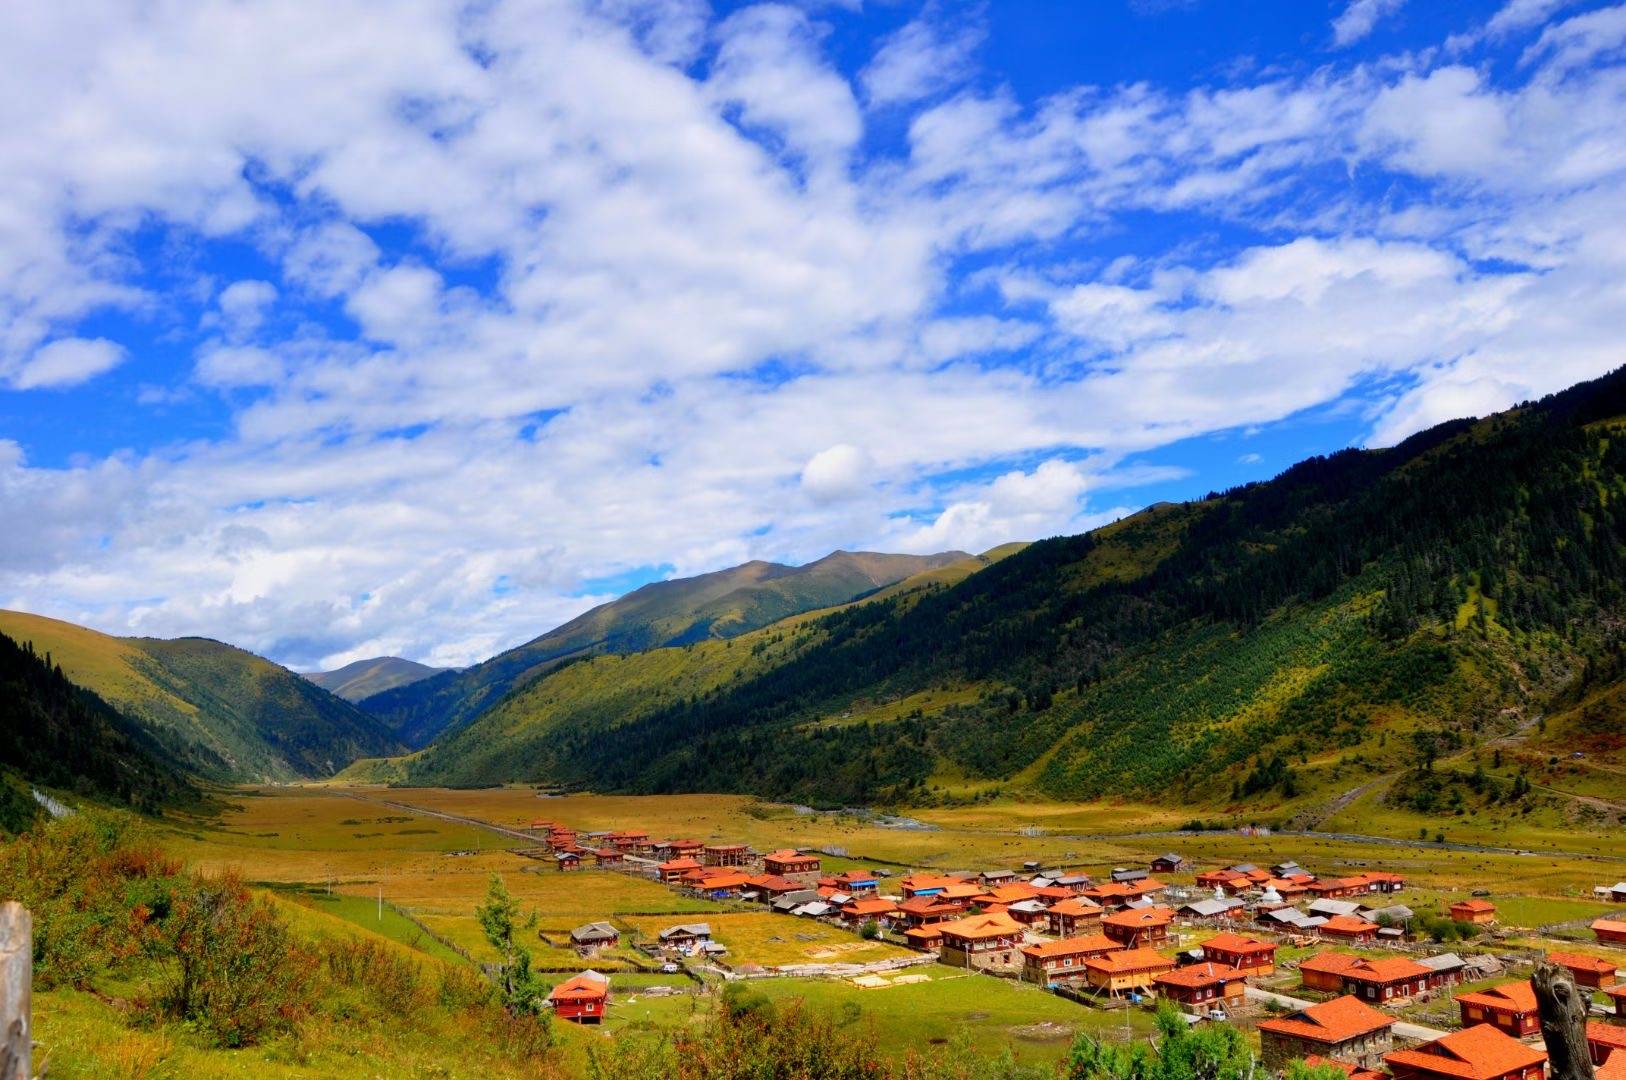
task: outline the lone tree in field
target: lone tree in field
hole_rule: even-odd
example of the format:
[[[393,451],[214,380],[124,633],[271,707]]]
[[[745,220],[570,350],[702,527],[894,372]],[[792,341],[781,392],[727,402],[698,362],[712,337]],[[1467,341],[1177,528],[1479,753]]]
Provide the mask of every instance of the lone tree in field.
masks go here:
[[[534,913],[529,919],[522,919],[519,904],[507,889],[500,875],[492,875],[486,901],[475,911],[486,938],[501,958],[496,968],[497,983],[504,1007],[513,1015],[541,1015],[547,988],[540,983],[531,969],[531,954],[515,937],[516,927],[529,928],[535,921]]]
[[[1543,1039],[1548,1053],[1550,1080],[1594,1080],[1595,1073],[1588,1050],[1585,1031],[1588,1003],[1586,995],[1579,991],[1569,970],[1546,960],[1537,961],[1531,981],[1537,1001]]]

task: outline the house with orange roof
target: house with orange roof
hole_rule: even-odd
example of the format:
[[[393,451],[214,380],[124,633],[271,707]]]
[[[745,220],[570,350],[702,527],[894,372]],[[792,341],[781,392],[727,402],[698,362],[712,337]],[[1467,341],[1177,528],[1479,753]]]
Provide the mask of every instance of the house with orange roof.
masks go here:
[[[1519,1038],[1538,1033],[1540,1026],[1537,1004],[1533,988],[1529,980],[1498,984],[1483,990],[1461,993],[1456,998],[1463,1028],[1486,1023],[1513,1037]]]
[[[855,925],[864,923],[872,919],[879,920],[889,917],[897,907],[893,901],[875,897],[860,897],[850,901],[841,908],[841,917],[844,922]]]
[[[818,856],[803,853],[793,849],[782,849],[767,853],[763,857],[764,873],[804,881],[809,878],[816,878],[822,862]]]
[[[672,858],[692,858],[699,861],[703,855],[704,845],[700,841],[692,839],[674,839],[662,842],[664,846],[654,848],[657,854],[663,853]]]
[[[1238,969],[1246,976],[1264,976],[1272,974],[1275,969],[1274,957],[1278,947],[1276,943],[1237,933],[1223,932],[1201,943],[1204,959],[1224,966]]]
[[[1585,1028],[1585,1034],[1589,1055],[1594,1066],[1606,1065],[1613,1057],[1626,1061],[1626,1027],[1592,1021],[1588,1021]]]
[[[1249,887],[1252,883],[1246,874],[1235,871],[1229,868],[1222,868],[1199,872],[1196,876],[1196,885],[1203,889],[1221,888],[1231,892],[1239,892]]]
[[[608,999],[608,978],[593,971],[585,971],[555,986],[548,995],[548,1000],[558,1018],[581,1023],[596,1024],[602,1022]]]
[[[1086,977],[1091,986],[1115,996],[1130,992],[1146,992],[1151,990],[1156,976],[1173,970],[1176,965],[1174,960],[1148,948],[1133,948],[1103,954],[1085,959]]]
[[[1393,1044],[1392,1029],[1396,1020],[1352,996],[1344,996],[1304,1008],[1284,1016],[1259,1021],[1263,1064],[1271,1070],[1281,1070],[1292,1060],[1317,1055],[1347,1062],[1365,1068],[1376,1068]]]
[[[1066,938],[1029,945],[1022,948],[1023,962],[1023,978],[1041,985],[1078,981],[1087,978],[1085,960],[1124,949],[1123,945],[1100,934]]]
[[[620,866],[625,864],[625,852],[612,847],[595,849],[592,854],[598,867],[602,868]]]
[[[608,837],[609,844],[619,850],[636,854],[648,851],[651,847],[648,832],[640,830],[623,830],[610,833]]]
[[[1626,985],[1618,985],[1605,989],[1605,993],[1611,1000],[1617,1018],[1626,1017]]]
[[[700,870],[702,865],[694,859],[685,857],[673,859],[659,864],[656,869],[658,878],[662,883],[676,883],[684,874]]]
[[[1186,1011],[1200,1015],[1215,1007],[1236,1008],[1243,1004],[1247,977],[1235,968],[1210,962],[1185,966],[1154,976],[1153,983],[1159,995],[1170,999],[1185,1007]]]
[[[1170,924],[1173,920],[1173,912],[1165,907],[1155,906],[1146,908],[1134,908],[1112,913],[1101,918],[1101,930],[1108,937],[1130,947],[1157,944],[1168,940]]]
[[[1116,882],[1106,882],[1085,888],[1079,895],[1091,900],[1104,909],[1109,910],[1119,910],[1127,906],[1137,895],[1130,885]]]
[[[1548,951],[1547,960],[1569,970],[1578,986],[1596,989],[1606,989],[1617,984],[1617,965],[1615,961],[1585,954],[1554,951]]]
[[[974,898],[974,902],[981,905],[998,904],[1010,905],[1021,901],[1035,899],[1038,895],[1037,888],[1025,882],[1012,882],[985,889],[981,894]]]
[[[1398,873],[1386,871],[1371,871],[1360,875],[1367,880],[1372,892],[1383,893],[1392,893],[1404,891],[1406,880],[1404,876]]]
[[[1307,1065],[1313,1068],[1327,1067],[1340,1071],[1350,1080],[1390,1080],[1387,1073],[1371,1069],[1367,1069],[1351,1063],[1323,1057],[1319,1055],[1309,1055],[1304,1060]]]
[[[1305,988],[1327,992],[1344,992],[1343,974],[1359,961],[1360,957],[1344,953],[1327,951],[1312,955],[1301,961],[1299,967],[1302,984]]]
[[[1306,887],[1308,892],[1316,897],[1325,899],[1351,897],[1363,895],[1369,892],[1367,879],[1362,876],[1350,876],[1337,878],[1323,879],[1310,882]]]
[[[910,928],[925,926],[959,917],[965,910],[965,905],[957,901],[944,900],[935,895],[910,897],[895,905],[894,922]]]
[[[1016,966],[1025,935],[1023,926],[1003,913],[987,913],[939,923],[934,927],[941,935],[939,961],[953,966],[982,969],[993,968],[1010,969]]]
[[[1547,1058],[1546,1052],[1512,1038],[1489,1024],[1478,1024],[1415,1047],[1386,1054],[1385,1059],[1395,1080],[1543,1080]]]
[[[903,933],[906,944],[910,947],[923,951],[936,951],[940,948],[942,939],[941,932],[938,928],[942,923],[936,923],[907,928]]]
[[[856,897],[873,896],[879,889],[879,878],[874,872],[850,870],[842,872],[831,877],[819,879],[820,884],[828,883],[840,890]]]
[[[1359,957],[1342,972],[1344,990],[1367,1002],[1380,1003],[1406,999],[1425,992],[1430,988],[1433,973],[1431,969],[1407,958],[1398,956],[1375,958]]]
[[[908,899],[918,896],[939,896],[948,886],[962,884],[962,879],[944,875],[922,872],[903,877],[898,883],[903,898]]]
[[[1450,904],[1449,913],[1452,920],[1480,925],[1488,925],[1496,923],[1496,907],[1491,901],[1480,899],[1470,899]]]
[[[1075,936],[1085,929],[1098,926],[1103,913],[1099,905],[1083,897],[1075,896],[1051,906],[1045,914],[1051,933],[1061,937]]]
[[[773,874],[761,874],[746,877],[745,891],[756,892],[761,899],[770,900],[789,893],[805,889],[805,883]]]
[[[1619,943],[1626,944],[1626,921],[1599,918],[1592,923],[1590,927],[1599,942],[1608,943]]]
[[[1354,915],[1336,915],[1326,920],[1319,928],[1320,935],[1354,943],[1364,943],[1374,941],[1380,928],[1377,924]]]

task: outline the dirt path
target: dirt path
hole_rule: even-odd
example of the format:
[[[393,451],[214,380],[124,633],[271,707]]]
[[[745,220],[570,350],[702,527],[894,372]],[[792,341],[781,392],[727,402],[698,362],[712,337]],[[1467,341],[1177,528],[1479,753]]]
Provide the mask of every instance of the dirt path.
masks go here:
[[[529,847],[536,847],[539,842],[537,837],[525,831],[513,829],[475,818],[438,811],[399,801],[371,797],[348,791],[339,791],[335,793],[360,801],[403,810],[419,815],[486,830],[503,836],[522,841]],[[643,865],[656,865],[656,860],[625,854],[626,861]]]

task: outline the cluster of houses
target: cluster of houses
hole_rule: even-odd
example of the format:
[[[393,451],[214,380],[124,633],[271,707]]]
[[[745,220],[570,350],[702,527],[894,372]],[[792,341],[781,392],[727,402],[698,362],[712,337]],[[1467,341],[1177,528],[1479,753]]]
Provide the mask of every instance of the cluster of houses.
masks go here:
[[[645,832],[625,831],[588,837],[596,845],[577,857],[640,859],[658,880],[709,899],[757,901],[779,912],[838,923],[858,931],[869,923],[948,965],[999,973],[1081,996],[1171,999],[1195,1017],[1227,1016],[1243,1006],[1249,981],[1274,975],[1279,941],[1365,946],[1403,939],[1414,913],[1394,897],[1406,888],[1404,876],[1386,870],[1324,879],[1289,861],[1266,867],[1242,864],[1197,872],[1198,899],[1165,885],[1156,875],[1183,872],[1185,860],[1170,852],[1141,868],[1118,868],[1102,882],[1080,873],[1048,873],[1030,863],[1026,872],[914,873],[893,881],[885,870],[851,870],[825,875],[818,855],[790,848],[757,855],[745,845],[649,840]],[[1541,1080],[1547,1055],[1532,1040],[1539,1028],[1533,989],[1527,979],[1456,995],[1463,1029],[1418,1046],[1396,1049],[1392,1033],[1396,1020],[1382,1009],[1486,974],[1456,955],[1367,957],[1328,949],[1305,958],[1297,965],[1303,988],[1329,998],[1258,1022],[1265,1064],[1274,1069],[1301,1058],[1332,1066],[1357,1080]],[[1570,970],[1579,985],[1610,995],[1617,1016],[1626,1016],[1626,993],[1611,962],[1580,953],[1552,952],[1548,958]],[[1600,1080],[1626,1080],[1626,1027],[1591,1023],[1586,1034]],[[722,955],[704,922],[662,930],[657,946],[666,955]],[[1449,906],[1452,919],[1485,926],[1497,921],[1492,902],[1475,897]],[[612,925],[578,927],[571,940],[584,955],[619,940]],[[563,983],[574,1018],[592,1021],[591,989]],[[1219,930],[1193,948],[1179,950],[1175,920]],[[1626,943],[1626,921],[1600,919],[1591,926],[1599,942]],[[556,858],[577,851],[574,834],[558,844],[554,825],[546,822]],[[1625,882],[1610,897],[1626,901]]]

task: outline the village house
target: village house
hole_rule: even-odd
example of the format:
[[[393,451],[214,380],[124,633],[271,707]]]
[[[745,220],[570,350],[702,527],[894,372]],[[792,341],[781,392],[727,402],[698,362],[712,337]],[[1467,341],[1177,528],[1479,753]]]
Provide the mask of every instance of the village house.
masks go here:
[[[711,931],[708,922],[675,925],[659,932],[658,939],[661,950],[688,955],[711,940]]]
[[[1459,994],[1456,1000],[1459,1007],[1462,1027],[1466,1028],[1474,1025],[1489,1024],[1516,1039],[1539,1032],[1539,1016],[1533,988],[1528,980],[1500,984],[1483,990]]]
[[[1585,1035],[1589,1056],[1594,1066],[1603,1066],[1614,1057],[1626,1062],[1626,1027],[1592,1021],[1588,1021],[1585,1028]]]
[[[873,872],[867,871],[845,871],[837,875],[820,878],[818,884],[829,886],[853,896],[858,897],[875,894],[878,890],[879,884],[878,876]]]
[[[773,911],[784,914],[794,914],[798,908],[811,903],[819,903],[833,910],[814,889],[800,889],[776,897],[770,902],[770,906]]]
[[[978,875],[979,882],[986,888],[1015,881],[1016,876],[1015,871],[1005,870],[985,870]]]
[[[941,935],[939,961],[953,966],[982,969],[996,968],[1007,969],[1014,968],[1019,959],[1018,950],[1024,941],[1024,931],[1021,925],[1004,914],[995,913],[967,917],[962,919],[938,923],[934,927]]]
[[[1617,967],[1614,961],[1585,954],[1551,951],[1547,955],[1548,960],[1569,970],[1578,986],[1596,989],[1607,989],[1617,982]]]
[[[1204,959],[1223,966],[1237,969],[1247,976],[1268,976],[1275,971],[1275,954],[1278,946],[1274,943],[1246,935],[1224,932],[1201,943]]]
[[[1386,894],[1401,892],[1405,887],[1405,879],[1403,875],[1397,873],[1385,871],[1366,872],[1362,876],[1367,880],[1371,892]]]
[[[1234,894],[1245,890],[1253,884],[1247,875],[1228,868],[1200,871],[1196,876],[1196,886],[1206,889],[1219,888]]]
[[[965,905],[961,902],[945,900],[935,895],[915,895],[895,905],[894,924],[910,928],[925,926],[959,917],[965,910]]]
[[[1421,959],[1419,963],[1430,971],[1430,990],[1459,985],[1464,977],[1467,966],[1465,961],[1455,953],[1447,953]]]
[[[547,839],[550,846],[556,849],[569,847],[575,844],[578,834],[573,830],[562,827],[554,827],[549,830]]]
[[[755,893],[759,900],[770,901],[787,894],[803,890],[806,886],[803,882],[772,874],[747,876],[743,892]]]
[[[704,845],[700,841],[692,839],[672,839],[654,847],[653,852],[659,856],[663,855],[672,859],[689,858],[698,861],[703,857]]]
[[[820,870],[821,860],[816,856],[802,853],[791,848],[770,852],[763,857],[763,865],[765,873],[806,882],[816,879]]]
[[[1061,937],[1075,936],[1085,929],[1098,927],[1103,910],[1089,899],[1076,897],[1059,902],[1048,909],[1046,915],[1051,934]]]
[[[610,833],[607,838],[611,846],[625,853],[641,854],[650,851],[650,840],[647,832],[640,830],[624,830]]]
[[[1610,998],[1617,1018],[1626,1018],[1626,985],[1617,985],[1604,990],[1605,994]]]
[[[695,859],[688,857],[683,857],[670,860],[659,864],[656,869],[659,881],[669,884],[679,881],[683,875],[701,869],[701,864]]]
[[[742,844],[705,844],[702,850],[702,861],[707,866],[733,867],[746,865],[749,861],[749,846]]]
[[[1328,951],[1315,954],[1301,961],[1299,967],[1301,982],[1306,989],[1336,993],[1344,992],[1343,974],[1362,958],[1344,953]]]
[[[1101,929],[1106,936],[1131,947],[1157,944],[1168,940],[1173,913],[1169,908],[1155,906],[1147,908],[1134,908],[1103,916],[1101,920]]]
[[[842,920],[852,926],[859,926],[872,919],[878,921],[888,918],[895,909],[895,902],[877,897],[859,897],[851,900],[840,909]]]
[[[938,897],[950,886],[963,884],[961,879],[947,876],[927,873],[917,873],[902,878],[899,883],[900,893],[905,900],[917,897]]]
[[[908,928],[902,933],[907,945],[912,948],[928,952],[935,952],[940,948],[942,939],[941,932],[938,928],[941,922]]]
[[[547,996],[556,1016],[574,1022],[596,1024],[602,1022],[608,998],[608,978],[596,972],[586,971],[571,978],[553,988]]]
[[[561,871],[573,871],[581,868],[581,853],[573,850],[562,850],[555,853],[554,857],[557,869]]]
[[[1493,903],[1482,899],[1470,899],[1450,904],[1449,913],[1452,920],[1480,925],[1488,925],[1496,923],[1496,908]]]
[[[1319,898],[1309,904],[1307,910],[1309,914],[1330,918],[1338,916],[1355,916],[1360,914],[1362,910],[1360,903],[1350,900]]]
[[[1151,991],[1156,976],[1174,970],[1175,961],[1149,948],[1136,948],[1107,953],[1089,958],[1085,962],[1087,980],[1091,986],[1115,996],[1126,993]]]
[[[1356,916],[1339,915],[1329,918],[1318,928],[1321,935],[1353,943],[1362,943],[1374,941],[1379,929],[1378,925]]]
[[[1149,868],[1151,873],[1172,873],[1180,871],[1185,866],[1185,859],[1177,853],[1165,853],[1152,860]]]
[[[1025,946],[1023,950],[1023,979],[1043,985],[1083,980],[1087,978],[1085,960],[1125,949],[1123,945],[1099,934],[1066,938]]]
[[[1386,1054],[1385,1059],[1395,1080],[1542,1080],[1548,1055],[1544,1051],[1511,1038],[1490,1025],[1481,1024],[1454,1032],[1415,1047]]]
[[[603,868],[619,866],[625,864],[625,855],[623,851],[612,848],[600,848],[594,850],[592,854],[598,867]]]
[[[619,932],[613,925],[606,922],[595,922],[573,929],[570,933],[571,943],[581,955],[592,955],[604,949],[617,947],[620,939]]]
[[[1384,957],[1380,958],[1359,958],[1343,971],[1342,977],[1345,991],[1371,1003],[1382,1003],[1410,998],[1429,990],[1432,973],[1430,969],[1405,957]]]
[[[1369,892],[1365,877],[1354,876],[1319,880],[1307,884],[1307,892],[1319,898],[1338,898],[1360,896]]]
[[[702,896],[714,900],[721,900],[738,896],[748,884],[750,878],[742,872],[722,870],[718,868],[703,868],[701,872],[685,875],[682,881]],[[712,869],[712,873],[706,873],[704,869]]]
[[[1244,974],[1234,968],[1209,962],[1182,967],[1156,976],[1153,981],[1159,995],[1177,1002],[1188,1012],[1200,1015],[1216,1007],[1222,1007],[1229,1011],[1240,1007],[1244,1001],[1246,981]]]
[[[1610,886],[1605,887],[1604,890],[1614,902],[1626,903],[1626,881],[1622,881]]]
[[[558,823],[552,821],[540,819],[533,819],[526,828],[530,831],[534,832],[547,833],[558,827]]]
[[[972,899],[974,903],[984,906],[996,904],[1007,905],[1037,898],[1039,889],[1027,882],[1010,882],[989,888]]]
[[[1590,927],[1599,943],[1617,943],[1626,944],[1626,921],[1606,919],[1597,919]]]
[[[1047,928],[1047,905],[1037,898],[1017,901],[1008,905],[1005,910],[1010,917],[1026,926],[1040,925],[1041,929]]]
[[[1261,884],[1261,890],[1267,895],[1274,894],[1274,900],[1295,900],[1309,893],[1312,882],[1308,882],[1285,878],[1271,878]]]
[[[1181,905],[1177,910],[1179,914],[1192,919],[1239,919],[1246,915],[1245,903],[1239,898],[1208,898],[1188,902]]]
[[[1054,886],[1068,891],[1074,895],[1080,894],[1092,884],[1091,878],[1084,874],[1070,874],[1059,876],[1053,879]]]
[[[1120,867],[1112,870],[1110,876],[1111,881],[1122,884],[1126,884],[1144,881],[1150,877],[1148,870],[1133,868],[1126,868]]]
[[[1270,1070],[1281,1070],[1292,1060],[1315,1054],[1367,1068],[1377,1068],[1382,1058],[1392,1047],[1392,1029],[1395,1019],[1350,996],[1346,996],[1310,1006],[1282,1017],[1259,1020],[1263,1064]]]

